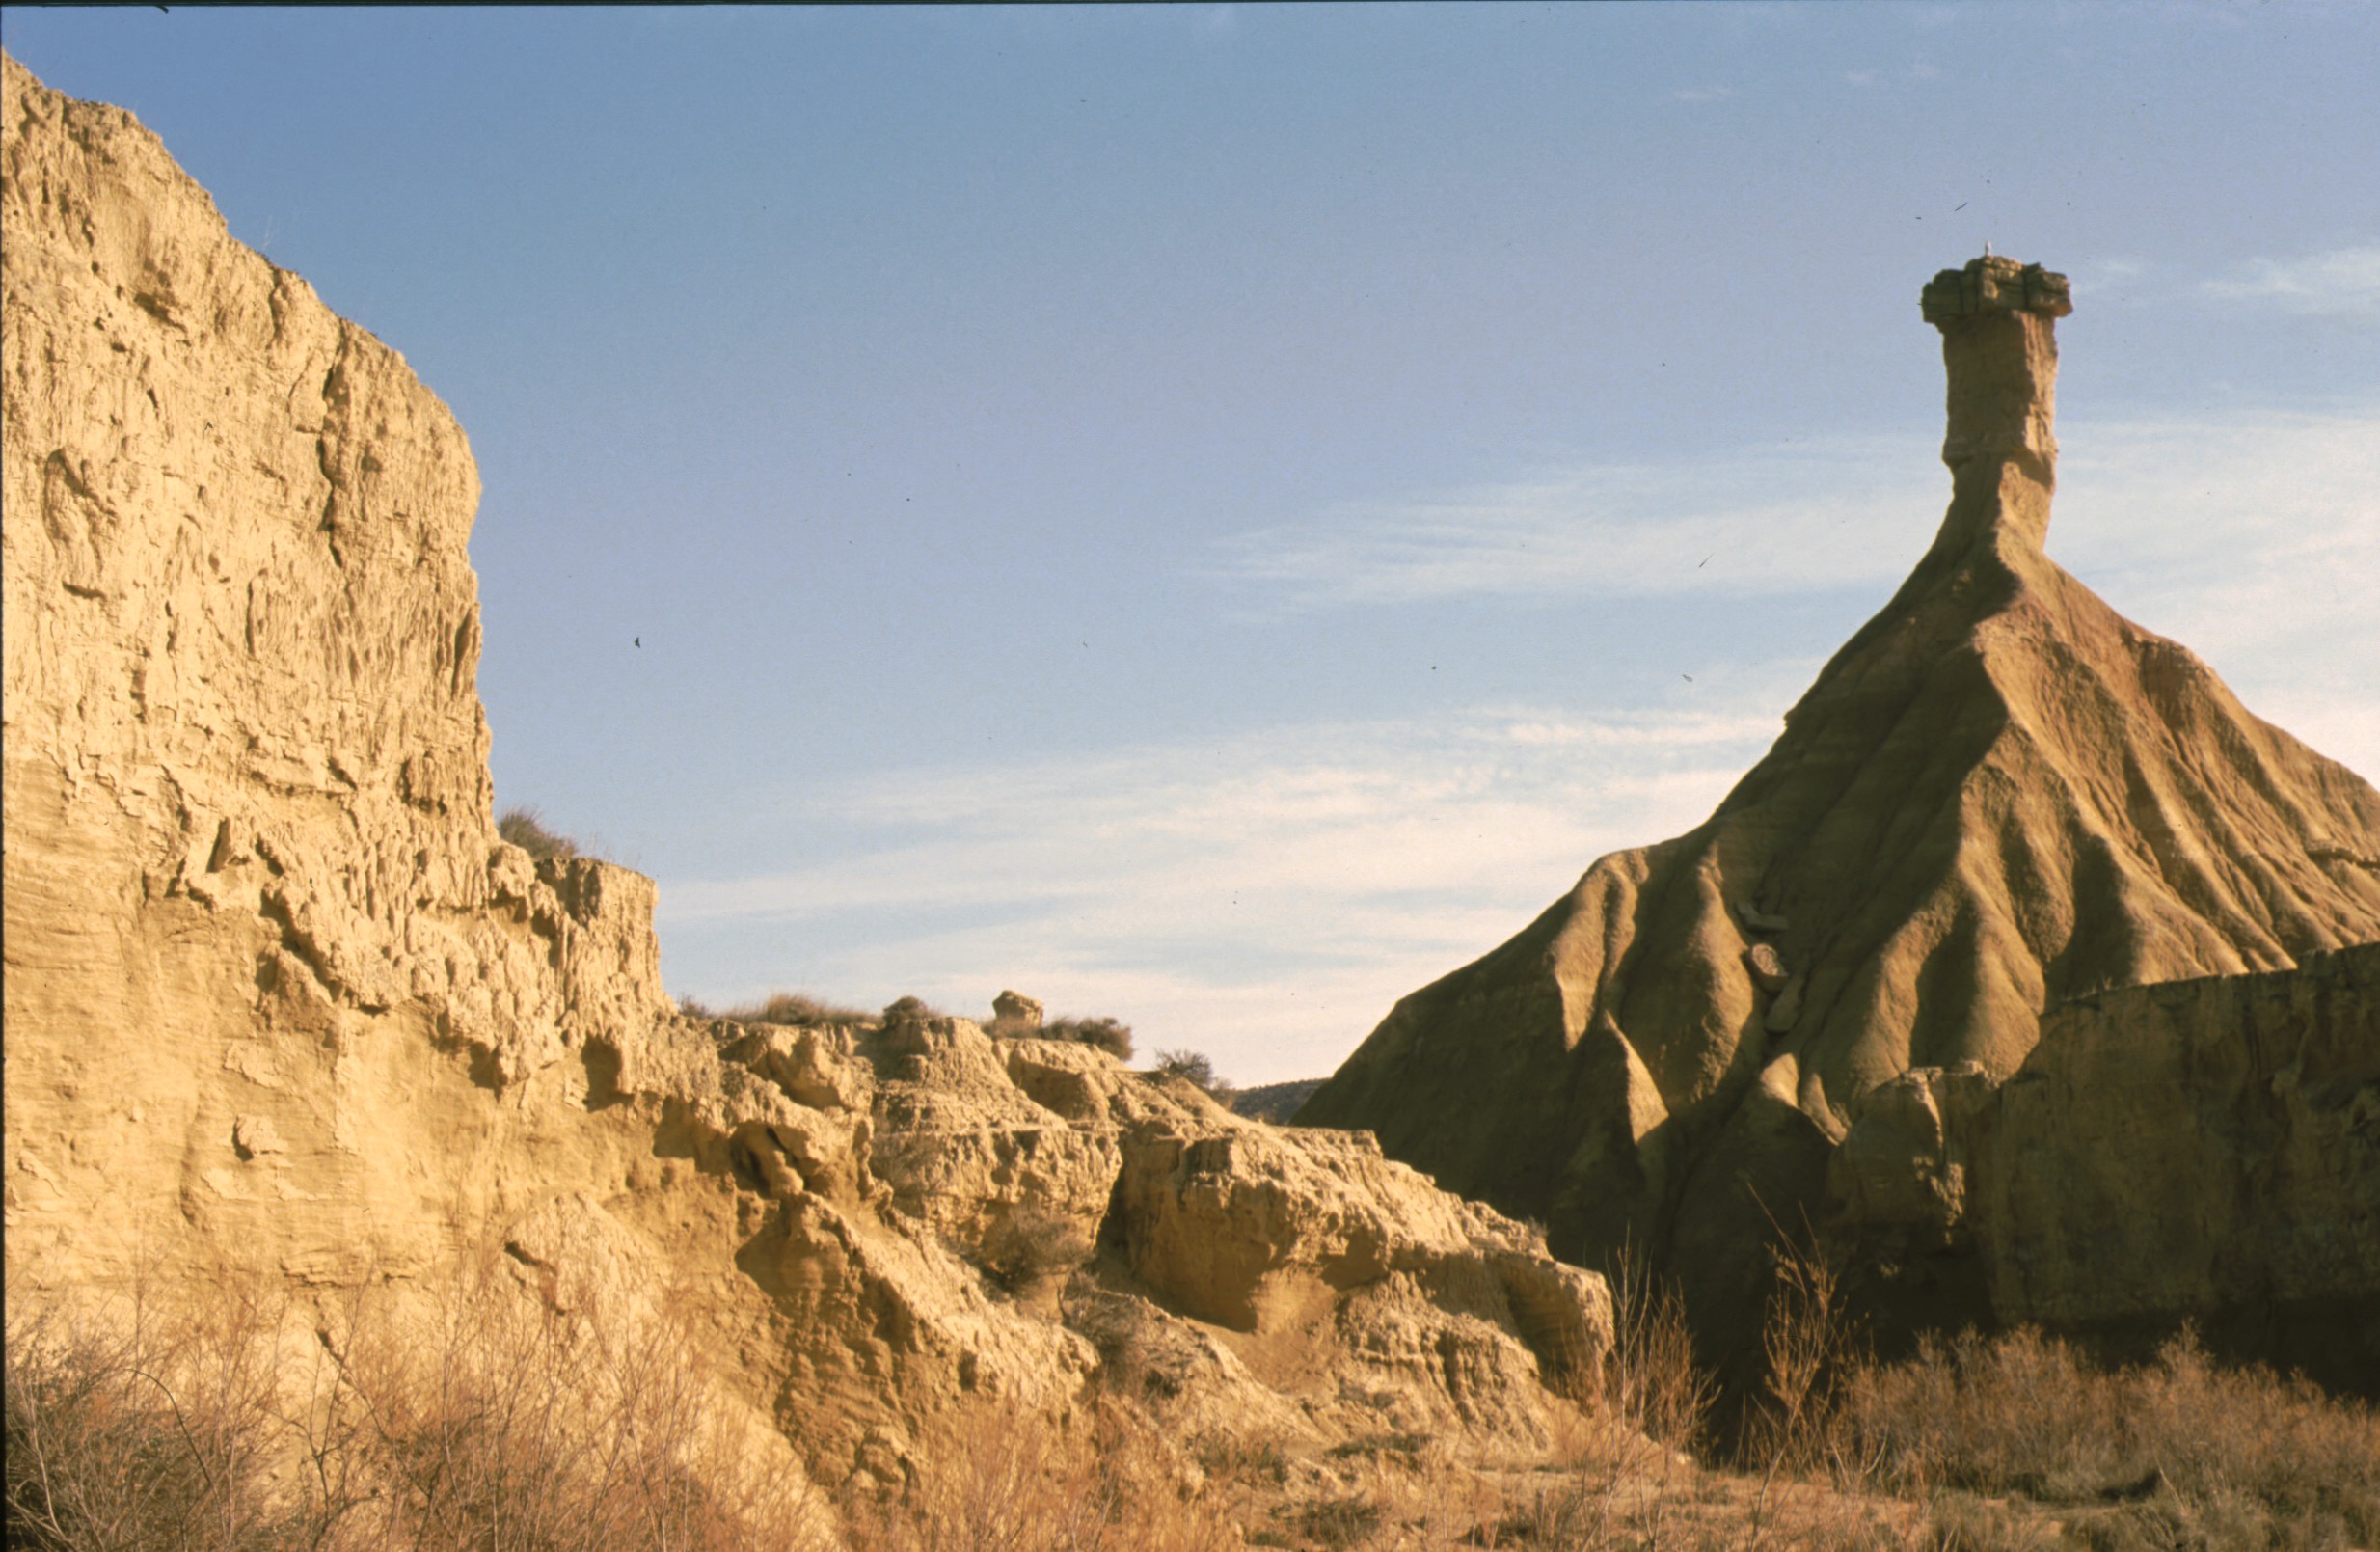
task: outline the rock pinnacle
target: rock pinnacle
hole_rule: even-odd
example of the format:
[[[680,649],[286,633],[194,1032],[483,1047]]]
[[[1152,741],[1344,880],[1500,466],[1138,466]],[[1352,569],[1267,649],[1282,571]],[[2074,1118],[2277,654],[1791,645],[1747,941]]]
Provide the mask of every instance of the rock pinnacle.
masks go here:
[[[2065,275],[1988,254],[1958,269],[1940,271],[1922,290],[1923,317],[1942,330],[1947,379],[1947,431],[1942,456],[1954,475],[1954,498],[1937,545],[1965,546],[1988,535],[2006,534],[2038,550],[2045,533],[2055,477],[2054,398],[2057,357],[2053,321],[2073,312]]]

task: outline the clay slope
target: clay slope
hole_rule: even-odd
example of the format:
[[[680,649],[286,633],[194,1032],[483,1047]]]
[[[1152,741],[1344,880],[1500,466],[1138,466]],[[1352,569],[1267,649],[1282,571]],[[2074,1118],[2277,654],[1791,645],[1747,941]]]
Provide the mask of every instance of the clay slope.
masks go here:
[[[229,235],[210,200],[127,113],[60,97],[8,59],[0,94],[0,558],[5,558],[6,1274],[11,1314],[141,1285],[151,1297],[209,1297],[230,1277],[299,1301],[297,1373],[338,1345],[345,1294],[368,1287],[427,1317],[465,1268],[493,1266],[507,1297],[628,1323],[584,1338],[636,1348],[648,1318],[695,1334],[723,1404],[765,1430],[786,1473],[834,1484],[906,1481],[961,1407],[980,1402],[1065,1416],[1101,1389],[1163,1412],[1180,1448],[1216,1434],[1276,1442],[1300,1470],[1332,1471],[1330,1447],[1392,1425],[1484,1460],[1541,1451],[1610,1339],[1602,1281],[1550,1260],[1540,1235],[1444,1193],[1361,1138],[1276,1131],[1077,1047],[990,1040],[964,1020],[791,1031],[680,1019],[662,991],[649,879],[595,859],[538,860],[496,833],[476,670],[479,603],[466,551],[478,482],[461,429],[396,354]]]
[[[1945,331],[1954,498],[1935,542],[1896,596],[1825,667],[1771,749],[1701,827],[1672,841],[1598,859],[1569,895],[1491,955],[1405,998],[1299,1115],[1300,1123],[1375,1128],[1389,1153],[1432,1173],[1442,1185],[1549,1222],[1556,1251],[1591,1264],[1627,1239],[1656,1248],[1697,1298],[1722,1345],[1757,1293],[1761,1244],[1779,1226],[1821,1215],[1825,1166],[1869,1092],[1916,1065],[2011,1075],[2034,1048],[2044,1008],[2109,987],[2285,967],[2316,951],[2380,939],[2380,792],[2255,716],[2187,649],[2130,624],[2042,553],[2054,476],[2052,318],[2068,310],[2061,277],[1982,259],[1928,287],[1927,312]]]

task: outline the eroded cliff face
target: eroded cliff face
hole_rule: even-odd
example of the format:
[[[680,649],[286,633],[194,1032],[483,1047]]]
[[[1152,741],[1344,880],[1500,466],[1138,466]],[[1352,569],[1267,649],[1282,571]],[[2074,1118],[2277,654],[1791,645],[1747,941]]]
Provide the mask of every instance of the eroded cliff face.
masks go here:
[[[2380,1390],[2380,942],[2311,956],[2293,969],[2113,989],[2061,1004],[2042,1018],[2039,1045],[2005,1083],[1976,1066],[1912,1069],[1874,1091],[1830,1164],[1828,1220],[1856,1258],[1856,1296],[1892,1326],[2029,1321],[2148,1344],[2190,1320],[2216,1345],[2253,1351],[2366,1395]]]
[[[395,353],[321,305],[305,283],[230,240],[210,201],[124,113],[49,94],[12,61],[5,85],[5,665],[10,1194],[14,1259],[57,1276],[240,1243],[305,1276],[338,1278],[435,1260],[506,1199],[505,1144],[545,1110],[583,1099],[589,1053],[642,1031],[664,1012],[646,880],[596,862],[542,868],[494,834],[476,671],[479,607],[466,550],[478,485],[463,432]]]
[[[1059,1412],[1125,1379],[1188,1440],[1202,1430],[1312,1448],[1388,1426],[1436,1433],[1482,1459],[1527,1458],[1610,1342],[1602,1282],[1549,1259],[1539,1235],[1445,1194],[1359,1137],[1279,1133],[1076,1046],[993,1041],[960,1019],[828,1029],[751,1028],[676,1017],[661,988],[649,880],[597,860],[537,861],[495,834],[476,670],[478,606],[466,550],[478,486],[463,433],[398,356],[228,234],[210,201],[126,113],[52,94],[10,59],[0,102],[0,340],[4,340],[7,1280],[13,1298],[124,1285],[198,1290],[234,1272],[325,1300],[354,1287],[419,1288],[491,1251],[521,1299],[666,1302],[708,1346],[726,1388],[825,1483],[902,1480],[970,1400]]]
[[[2062,277],[1987,258],[1928,286],[1923,309],[1944,332],[1953,498],[1934,543],[1892,600],[1826,667],[1772,749],[1699,829],[1669,842],[1599,859],[1565,899],[1491,955],[1407,997],[1298,1115],[1302,1123],[1374,1128],[1390,1155],[1431,1172],[1442,1185],[1550,1222],[1555,1250],[1593,1265],[1625,1241],[1651,1246],[1689,1291],[1715,1357],[1744,1350],[1761,1308],[1765,1242],[1826,1216],[1827,1162],[1872,1094],[1911,1068],[1969,1065],[1998,1080],[2034,1051],[2047,1008],[2112,987],[2288,967],[2311,954],[2380,939],[2380,792],[2252,714],[2186,649],[2128,623],[2042,554],[2054,479],[2054,318],[2070,310]],[[2020,1297],[2008,1318],[2042,1318]]]

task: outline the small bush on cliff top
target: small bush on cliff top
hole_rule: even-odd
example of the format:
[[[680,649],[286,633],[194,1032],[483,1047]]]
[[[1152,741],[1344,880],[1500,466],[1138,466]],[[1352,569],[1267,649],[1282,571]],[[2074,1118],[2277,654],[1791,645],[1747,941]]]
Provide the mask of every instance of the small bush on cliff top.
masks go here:
[[[1185,1078],[1209,1094],[1220,1097],[1232,1093],[1233,1085],[1215,1072],[1210,1058],[1202,1052],[1186,1049],[1161,1049],[1156,1054],[1155,1074],[1160,1076]]]
[[[574,840],[550,830],[544,826],[540,812],[532,806],[517,806],[506,810],[498,820],[499,838],[522,848],[540,860],[562,860],[579,856],[581,849]]]
[[[915,995],[904,995],[885,1007],[880,1016],[882,1026],[888,1030],[920,1024],[937,1018],[945,1017],[940,1011]]]
[[[759,1001],[744,1003],[716,1011],[695,998],[681,997],[680,1010],[689,1017],[723,1019],[745,1024],[760,1023],[812,1027],[859,1024],[873,1021],[874,1016],[865,1011],[826,1000],[803,992],[774,992]]]
[[[1040,1038],[1087,1044],[1106,1051],[1121,1061],[1130,1061],[1134,1050],[1131,1028],[1111,1017],[1084,1018],[1068,1017],[1052,1021],[1038,1031]]]

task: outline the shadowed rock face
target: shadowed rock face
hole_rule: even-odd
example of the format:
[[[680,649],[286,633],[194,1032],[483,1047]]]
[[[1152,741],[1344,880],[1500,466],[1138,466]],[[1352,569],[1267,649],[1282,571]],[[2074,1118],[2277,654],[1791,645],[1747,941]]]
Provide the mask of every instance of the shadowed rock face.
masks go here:
[[[1885,1330],[2015,1318],[2106,1336],[2140,1356],[2185,1317],[2219,1349],[2244,1350],[2346,1389],[2380,1395],[2380,942],[2308,957],[2296,969],[2119,988],[2061,1004],[2043,1018],[2040,1045],[2006,1083],[1977,1069],[1914,1068],[1870,1094],[1829,1170],[1830,1220],[1854,1262],[1853,1296]]]
[[[1870,1094],[1916,1065],[2010,1076],[2036,1047],[2044,1008],[2110,987],[2287,967],[2314,952],[2380,939],[2380,794],[2359,776],[2257,719],[2187,649],[2128,623],[2042,554],[2054,483],[2054,318],[2071,310],[2062,276],[1987,257],[1926,286],[1923,311],[1943,331],[1953,498],[1934,542],[1895,596],[1836,655],[1787,717],[1783,735],[1703,825],[1677,839],[1604,858],[1518,938],[1403,1001],[1297,1116],[1301,1124],[1365,1127],[1444,1186],[1546,1221],[1557,1252],[1592,1264],[1634,1240],[1684,1282],[1714,1357],[1739,1350],[1760,1307],[1765,1241],[1824,1215],[1826,1165]]]

